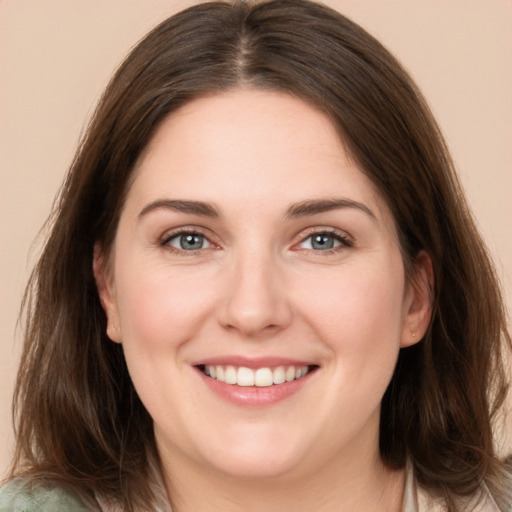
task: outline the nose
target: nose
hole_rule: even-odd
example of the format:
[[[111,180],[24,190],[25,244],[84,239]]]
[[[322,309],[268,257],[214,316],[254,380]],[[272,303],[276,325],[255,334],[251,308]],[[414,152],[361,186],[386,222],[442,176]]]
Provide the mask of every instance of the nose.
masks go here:
[[[285,281],[277,263],[267,254],[260,255],[255,252],[248,252],[238,257],[229,268],[226,284],[224,297],[218,310],[218,320],[223,327],[229,330],[237,332],[245,337],[260,338],[267,334],[277,332],[285,328],[290,324],[292,317],[292,309],[289,299],[289,291],[285,285]]]

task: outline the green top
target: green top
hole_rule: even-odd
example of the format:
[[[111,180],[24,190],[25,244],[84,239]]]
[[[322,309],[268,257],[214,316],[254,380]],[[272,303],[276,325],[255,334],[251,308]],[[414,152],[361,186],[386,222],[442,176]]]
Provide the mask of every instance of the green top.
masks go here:
[[[86,504],[81,497],[72,491],[68,490],[56,485],[30,482],[28,479],[21,478],[17,478],[0,487],[0,512],[99,512],[100,509]]]
[[[35,483],[26,478],[18,477],[0,488],[0,512],[101,512],[102,508],[104,512],[122,512],[121,508],[104,504],[95,506],[86,504],[78,494],[55,484]],[[405,489],[401,512],[448,512],[444,499],[430,495],[428,491],[418,486],[412,475],[412,470],[408,466]],[[479,493],[460,502],[460,509],[475,512],[501,512],[499,507],[484,485]],[[154,509],[158,512],[171,512],[171,506],[167,503]],[[503,511],[512,512],[512,508],[505,507]]]

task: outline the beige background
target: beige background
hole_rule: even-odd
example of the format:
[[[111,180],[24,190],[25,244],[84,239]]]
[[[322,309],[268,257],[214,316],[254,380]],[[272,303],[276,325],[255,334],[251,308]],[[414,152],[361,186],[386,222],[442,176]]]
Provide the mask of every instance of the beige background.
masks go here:
[[[16,319],[24,285],[38,250],[35,238],[47,214],[73,153],[83,126],[112,71],[128,50],[149,28],[169,14],[193,2],[182,0],[0,0],[0,333],[0,478],[5,474],[13,443],[10,425],[10,401],[20,345],[19,334],[15,334]],[[368,29],[396,54],[416,79],[426,95],[446,136],[480,226],[493,253],[511,305],[512,285],[512,4],[511,0],[350,0],[330,0],[331,4]]]

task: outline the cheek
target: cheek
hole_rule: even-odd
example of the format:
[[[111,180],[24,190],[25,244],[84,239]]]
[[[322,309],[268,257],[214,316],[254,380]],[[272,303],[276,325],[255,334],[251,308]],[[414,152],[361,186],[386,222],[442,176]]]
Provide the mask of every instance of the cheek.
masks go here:
[[[387,361],[392,365],[396,358],[400,343],[403,319],[403,301],[404,277],[400,259],[398,264],[379,265],[374,267],[369,265],[347,266],[331,273],[328,279],[322,280],[329,285],[320,288],[313,282],[304,282],[305,287],[301,295],[305,298],[301,309],[311,325],[321,333],[321,337],[336,354],[338,360],[356,364],[365,362],[374,364],[380,367]]]
[[[123,265],[120,270],[117,280],[118,309],[120,314],[120,324],[124,343],[141,345],[141,347],[166,349],[177,346],[191,338],[201,326],[202,320],[211,308],[214,285],[214,276],[204,271],[200,273],[191,268],[181,269],[171,269],[164,265],[151,268]]]
[[[165,265],[131,265],[126,261],[118,266],[117,285],[118,306],[124,354],[131,378],[139,396],[156,424],[166,425],[166,432],[172,439],[180,439],[188,428],[180,422],[182,417],[194,417],[195,408],[200,408],[192,389],[187,384],[189,377],[186,372],[188,366],[184,363],[187,343],[198,336],[199,330],[204,327],[206,317],[210,315],[214,288],[214,277],[205,273],[194,272],[189,269],[171,269]],[[212,286],[205,287],[204,282],[209,282]]]

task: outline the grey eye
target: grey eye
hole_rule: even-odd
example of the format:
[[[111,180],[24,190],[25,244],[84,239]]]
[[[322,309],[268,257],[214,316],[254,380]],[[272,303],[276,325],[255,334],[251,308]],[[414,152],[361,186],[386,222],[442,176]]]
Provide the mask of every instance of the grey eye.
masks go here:
[[[328,250],[340,246],[341,242],[335,236],[325,233],[317,233],[306,238],[301,244],[301,249],[309,249],[321,251],[324,250]]]
[[[312,248],[318,250],[324,250],[333,248],[335,241],[333,237],[328,235],[320,234],[322,235],[316,235],[312,237]]]
[[[207,248],[211,246],[210,242],[202,235],[198,233],[182,233],[172,237],[168,242],[168,245],[186,251],[193,251],[202,249]]]

